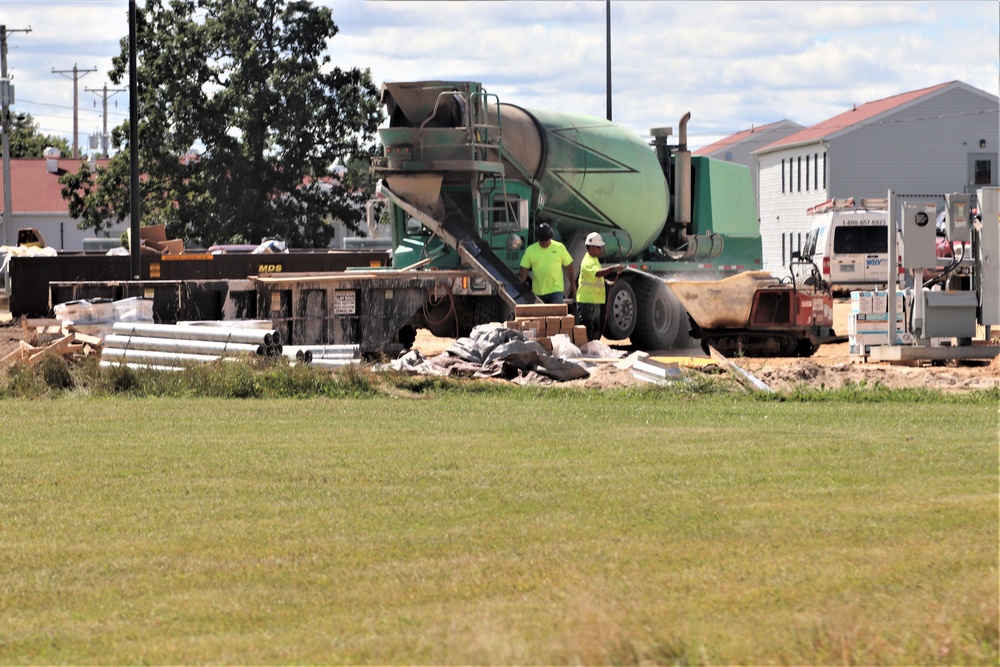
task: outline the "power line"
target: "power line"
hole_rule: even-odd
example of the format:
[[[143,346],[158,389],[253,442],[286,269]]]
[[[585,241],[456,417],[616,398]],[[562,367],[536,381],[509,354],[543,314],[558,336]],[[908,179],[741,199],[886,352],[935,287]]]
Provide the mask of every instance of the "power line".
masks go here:
[[[39,106],[43,106],[52,107],[60,109],[72,109],[72,106],[55,104],[54,103],[42,102],[20,98],[19,99],[20,104],[31,104]]]

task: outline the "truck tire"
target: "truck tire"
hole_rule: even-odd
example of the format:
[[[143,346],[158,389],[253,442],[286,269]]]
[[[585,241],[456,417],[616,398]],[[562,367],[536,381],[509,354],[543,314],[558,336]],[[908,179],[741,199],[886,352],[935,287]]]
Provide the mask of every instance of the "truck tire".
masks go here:
[[[502,324],[507,321],[515,319],[513,311],[503,299],[499,297],[477,297],[474,302],[474,316],[476,324],[482,324],[494,322]]]
[[[612,286],[609,291],[605,306],[604,321],[605,319],[604,333],[605,337],[612,340],[622,340],[631,337],[636,325],[637,305],[635,293],[627,280],[619,277]]]
[[[638,308],[635,328],[630,339],[633,345],[647,351],[671,349],[675,346],[683,313],[680,302],[663,282],[647,278],[638,280],[634,285],[636,300]]]
[[[459,333],[458,328],[458,315],[456,311],[455,298],[445,298],[433,302],[429,300],[424,305],[422,313],[423,323],[434,337],[445,338],[457,337]]]

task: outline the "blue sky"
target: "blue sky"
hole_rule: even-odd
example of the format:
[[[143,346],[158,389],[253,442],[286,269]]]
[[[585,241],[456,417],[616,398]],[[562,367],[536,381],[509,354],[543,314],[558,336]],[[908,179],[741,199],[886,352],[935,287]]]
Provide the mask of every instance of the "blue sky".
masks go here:
[[[654,126],[675,125],[682,114],[691,110],[690,138],[695,147],[742,129],[786,119],[808,126],[860,103],[957,79],[995,95],[1000,94],[1000,4],[994,0],[934,2],[635,2],[612,0],[613,119],[643,136]],[[330,6],[341,33],[331,41],[330,51],[337,66],[370,68],[374,82],[431,79],[479,80],[502,100],[526,107],[605,115],[605,1],[459,2],[320,0],[319,4]],[[43,132],[71,139],[73,123],[73,81],[51,70],[98,69],[79,78],[80,149],[87,152],[87,136],[101,131],[101,94],[85,90],[112,87],[106,74],[127,30],[128,0],[0,0],[0,20],[10,31],[31,27],[31,33],[13,32],[8,35],[8,65],[17,93],[16,110],[32,113]],[[128,117],[127,92],[110,97],[109,127]]]

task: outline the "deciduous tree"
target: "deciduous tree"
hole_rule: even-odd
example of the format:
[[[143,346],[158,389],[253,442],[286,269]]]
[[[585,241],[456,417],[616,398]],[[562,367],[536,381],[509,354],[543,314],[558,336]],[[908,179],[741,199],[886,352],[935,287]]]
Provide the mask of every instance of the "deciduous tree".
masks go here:
[[[30,113],[18,113],[11,110],[10,157],[15,158],[42,158],[46,148],[57,148],[64,157],[72,152],[67,140],[63,138],[40,133],[38,125]]]
[[[331,165],[373,151],[375,131],[382,117],[377,92],[368,70],[334,67],[327,48],[338,31],[330,9],[302,0],[148,0],[138,12],[139,147],[144,223],[166,223],[168,235],[197,243],[258,243],[264,238],[279,238],[296,247],[326,247],[333,238],[332,219],[339,219],[356,229],[361,221],[368,192],[331,177]],[[105,214],[122,221],[128,211],[128,150],[119,151],[108,169],[66,183],[65,195],[76,196],[82,226],[95,226]],[[128,44],[125,38],[109,76],[118,85],[128,78]],[[127,122],[113,131],[114,146],[124,148],[128,135]],[[86,191],[87,178],[101,186]]]

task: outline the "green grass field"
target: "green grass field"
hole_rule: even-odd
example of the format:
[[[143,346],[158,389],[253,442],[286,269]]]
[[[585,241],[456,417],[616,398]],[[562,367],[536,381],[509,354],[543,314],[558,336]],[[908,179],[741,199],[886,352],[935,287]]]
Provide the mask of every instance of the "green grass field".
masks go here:
[[[998,413],[996,401],[774,401],[650,392],[573,392],[525,390],[337,399],[90,398],[0,399],[4,428],[0,465],[0,664],[304,664],[998,664]]]

